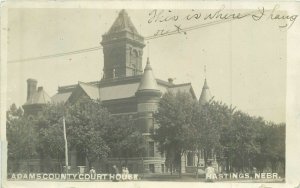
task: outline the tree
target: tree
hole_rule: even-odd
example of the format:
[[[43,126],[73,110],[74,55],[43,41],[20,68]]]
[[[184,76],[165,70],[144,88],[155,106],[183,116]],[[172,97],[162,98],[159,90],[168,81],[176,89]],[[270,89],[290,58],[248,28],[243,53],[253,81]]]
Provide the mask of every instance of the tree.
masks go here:
[[[59,162],[60,170],[61,172],[65,157],[64,155],[65,147],[64,143],[63,126],[62,117],[64,114],[65,107],[64,104],[48,104],[44,107],[43,111],[38,114],[36,122],[38,126],[39,136],[38,135],[39,141],[38,149],[42,162],[41,167],[42,171],[48,170],[49,171],[54,171],[53,169],[51,170],[52,166],[49,162],[49,159],[55,159]]]
[[[220,141],[222,128],[229,125],[234,108],[230,107],[225,104],[221,102],[215,101],[212,99],[204,105],[199,105],[198,111],[198,115],[196,120],[194,132],[195,144],[195,150],[198,151],[198,158],[197,167],[199,164],[200,156],[200,152],[202,152],[204,157],[204,165],[206,168],[208,161],[208,157],[212,158],[216,157],[220,163],[221,161],[220,159],[223,148]]]
[[[110,149],[110,157],[122,158],[137,157],[141,157],[145,156],[146,150],[146,142],[145,138],[142,134],[137,127],[136,120],[132,117],[128,115],[117,115],[111,117],[110,123],[108,125],[105,129],[106,134],[104,138]],[[127,159],[125,163],[127,166]],[[119,162],[122,163],[122,161]]]
[[[286,127],[285,123],[281,123],[279,124],[274,124],[276,125],[271,128],[275,129],[274,132],[273,137],[274,142],[271,143],[275,144],[273,146],[274,152],[275,150],[276,155],[272,156],[274,157],[271,163],[273,164],[272,169],[273,173],[274,172],[282,170],[282,176],[286,175],[285,174],[285,156],[286,152],[285,148],[286,144],[285,140],[286,136]],[[279,165],[281,165],[281,169],[278,169]]]
[[[197,101],[193,99],[189,93],[179,92],[175,94],[170,92],[165,93],[160,101],[158,111],[154,116],[158,124],[158,127],[155,132],[154,139],[156,141],[160,144],[158,149],[163,153],[166,153],[167,161],[169,161],[170,165],[175,165],[179,171],[179,176],[181,176],[181,157],[187,150],[192,149],[193,141],[193,137],[190,136],[193,134],[193,126],[194,120],[196,115]]]
[[[264,168],[268,167],[267,164],[269,163],[271,164],[270,169],[271,167],[272,172],[277,172],[282,169],[283,176],[284,175],[285,163],[285,124],[276,124],[272,122],[267,122],[263,128],[262,131],[261,137],[260,139],[261,149],[260,153],[256,156],[255,164],[253,165],[257,166],[260,171],[263,171]],[[281,165],[281,169],[279,169],[278,168],[279,165]]]
[[[32,119],[24,116],[21,108],[17,108],[14,103],[10,108],[10,109],[7,113],[7,122],[6,126],[7,130],[8,152],[8,171],[18,171],[24,169],[20,169],[21,162],[27,162],[27,171],[29,171],[29,160],[33,158],[33,157],[37,155],[36,146],[38,141],[37,138],[37,134],[36,127]],[[12,163],[17,164],[12,166]]]
[[[264,124],[263,118],[256,118],[252,117],[247,114],[240,111],[237,111],[233,114],[231,123],[223,129],[222,135],[221,142],[226,149],[225,156],[226,154],[228,168],[230,171],[235,170],[240,171],[251,170],[253,161],[255,157],[260,151],[260,142],[259,144],[260,133],[259,135],[261,129]]]
[[[102,130],[109,124],[110,115],[106,108],[103,107],[102,102],[98,100],[94,100],[83,98],[71,105],[65,110],[67,131],[68,139],[71,148],[76,149],[76,151],[82,154],[88,160],[89,166],[92,166],[92,163],[103,158],[107,158],[110,149],[103,138],[106,133]]]
[[[17,108],[17,107],[14,102],[10,107],[8,111],[7,110],[6,115],[7,121],[8,123],[14,119],[16,119],[21,118],[24,114],[24,113],[21,107]]]
[[[97,160],[107,157],[109,150],[109,148],[103,138],[106,133],[103,131],[105,126],[109,123],[110,114],[108,112],[102,105],[100,101],[97,101],[86,98],[82,98],[74,104],[47,104],[41,113],[39,114],[37,123],[39,128],[39,139],[40,143],[39,148],[42,160],[48,157],[59,160],[60,166],[63,165],[65,146],[64,142],[63,123],[63,116],[65,116],[67,140],[68,140],[68,149],[77,151],[84,158],[86,158],[90,166]],[[48,169],[51,167],[46,165]]]

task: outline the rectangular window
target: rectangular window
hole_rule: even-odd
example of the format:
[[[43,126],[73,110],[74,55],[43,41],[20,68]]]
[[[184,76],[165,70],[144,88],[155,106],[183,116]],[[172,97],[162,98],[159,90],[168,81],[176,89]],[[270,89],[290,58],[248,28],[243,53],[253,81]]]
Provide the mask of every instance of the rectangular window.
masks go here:
[[[154,157],[154,142],[152,141],[150,142],[149,143],[149,155],[147,156],[151,157]]]
[[[188,152],[187,157],[187,166],[193,166],[194,160],[194,159],[193,156],[194,158],[194,153],[190,152]]]
[[[149,169],[151,173],[154,173],[155,171],[154,164],[149,164]]]
[[[161,172],[164,173],[164,164],[161,164]]]

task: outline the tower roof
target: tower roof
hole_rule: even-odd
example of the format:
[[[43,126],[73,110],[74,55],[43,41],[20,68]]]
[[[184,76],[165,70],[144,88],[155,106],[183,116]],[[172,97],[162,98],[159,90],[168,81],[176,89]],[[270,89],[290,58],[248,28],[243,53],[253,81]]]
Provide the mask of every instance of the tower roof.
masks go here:
[[[212,98],[207,82],[207,80],[205,79],[201,94],[199,99],[199,103],[202,105],[203,105],[208,102],[210,102],[208,101]]]
[[[144,70],[144,74],[143,75],[139,86],[138,91],[143,90],[158,90],[158,88],[156,80],[153,74],[152,68],[150,64],[149,58],[147,58],[147,63]]]
[[[138,88],[137,93],[141,93],[150,92],[156,93],[160,95],[162,94],[158,88],[156,80],[153,73],[152,68],[150,64],[149,58],[147,58],[147,63],[145,67],[143,75],[141,79],[141,81]]]
[[[109,28],[108,34],[121,32],[122,31],[130,31],[130,32],[138,34],[138,33],[130,18],[125,10],[124,9],[120,11],[118,16],[116,20],[114,22],[110,29]]]

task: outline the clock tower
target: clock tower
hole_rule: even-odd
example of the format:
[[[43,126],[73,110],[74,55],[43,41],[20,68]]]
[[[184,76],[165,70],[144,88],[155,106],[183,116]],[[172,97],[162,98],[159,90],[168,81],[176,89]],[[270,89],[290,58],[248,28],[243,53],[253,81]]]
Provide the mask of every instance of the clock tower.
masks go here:
[[[125,10],[121,10],[117,18],[114,22],[109,31],[102,36],[102,42],[104,57],[104,66],[103,70],[104,74],[104,80],[140,75],[143,73],[142,66],[142,58],[144,45],[144,39],[137,31],[130,18]]]

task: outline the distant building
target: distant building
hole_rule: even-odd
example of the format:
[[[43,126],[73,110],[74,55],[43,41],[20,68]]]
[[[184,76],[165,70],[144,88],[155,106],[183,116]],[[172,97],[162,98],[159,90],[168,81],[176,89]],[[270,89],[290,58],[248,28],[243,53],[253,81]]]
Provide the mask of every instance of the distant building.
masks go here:
[[[113,115],[128,114],[135,116],[146,140],[148,141],[147,156],[140,158],[131,158],[127,159],[130,172],[146,172],[159,173],[168,171],[165,165],[165,157],[158,152],[156,144],[150,137],[150,130],[157,126],[153,120],[153,112],[158,108],[158,104],[161,96],[168,91],[175,92],[181,91],[190,93],[193,98],[197,98],[192,87],[191,83],[174,84],[172,78],[167,81],[156,78],[153,73],[149,58],[148,58],[143,72],[142,60],[144,44],[144,39],[137,31],[125,10],[122,10],[108,32],[102,35],[102,42],[104,57],[103,78],[99,81],[90,82],[86,83],[82,82],[72,85],[58,87],[58,92],[50,98],[41,86],[37,89],[37,81],[33,79],[27,79],[27,101],[23,106],[25,114],[35,114],[46,104],[50,102],[55,103],[74,103],[82,97],[88,97],[92,99],[100,99]],[[195,152],[188,152],[182,158],[182,172],[190,172],[195,171],[196,163],[196,157]],[[73,169],[79,166],[86,166],[86,160],[72,150],[70,162]],[[211,98],[206,80],[205,81],[199,103],[204,104]],[[100,165],[104,165],[106,170],[114,164],[120,159],[110,158],[105,163]],[[215,160],[213,155],[211,160]]]

